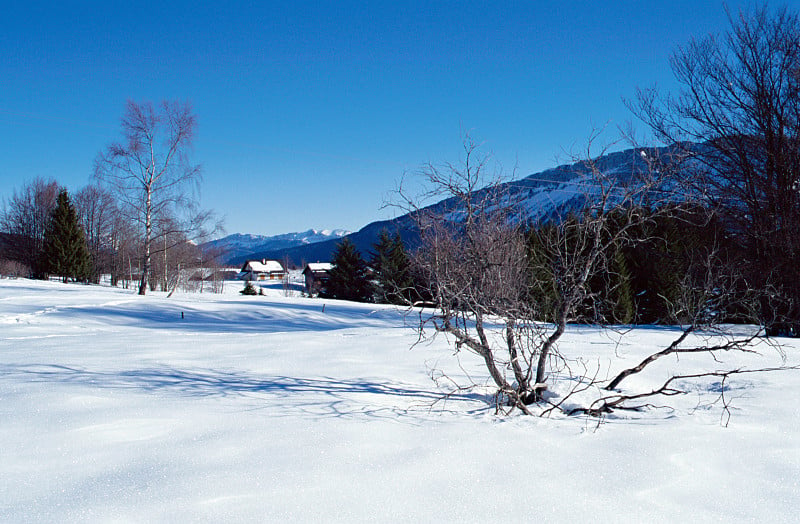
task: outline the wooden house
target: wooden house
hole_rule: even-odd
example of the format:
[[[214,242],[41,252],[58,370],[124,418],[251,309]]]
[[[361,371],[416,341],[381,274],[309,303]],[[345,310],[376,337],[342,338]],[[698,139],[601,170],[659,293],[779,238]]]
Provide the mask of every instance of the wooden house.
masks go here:
[[[287,271],[279,261],[262,259],[263,260],[249,260],[245,262],[237,277],[242,280],[250,281],[269,280],[279,280],[286,277]]]
[[[305,280],[305,292],[310,296],[318,295],[324,289],[328,282],[330,276],[329,273],[333,266],[331,263],[307,263],[302,273]]]

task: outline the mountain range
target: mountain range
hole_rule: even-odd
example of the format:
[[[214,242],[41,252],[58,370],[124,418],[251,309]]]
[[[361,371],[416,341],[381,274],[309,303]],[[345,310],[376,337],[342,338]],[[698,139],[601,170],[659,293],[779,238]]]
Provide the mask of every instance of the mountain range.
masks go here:
[[[394,219],[374,222],[351,234],[339,229],[328,232],[312,230],[302,233],[293,233],[276,237],[258,237],[251,235],[232,235],[216,241],[218,246],[230,249],[227,259],[231,264],[238,264],[247,259],[288,259],[298,266],[306,262],[329,261],[337,244],[347,235],[367,260],[382,230],[386,229],[391,234],[399,233],[408,247],[413,247],[419,239],[413,218],[409,213]],[[502,193],[514,203],[518,213],[517,220],[529,222],[539,222],[566,215],[571,210],[580,208],[591,191],[590,171],[583,161],[558,166],[523,178],[501,184]],[[645,150],[637,148],[608,154],[596,160],[595,165],[601,172],[603,176],[620,180],[626,179],[644,166],[643,158],[645,151],[655,155],[669,154],[668,148],[656,148]],[[435,212],[454,212],[455,199],[450,198],[433,204],[425,208]],[[475,193],[479,197],[485,189]]]
[[[306,231],[290,233],[272,236],[236,233],[202,244],[201,248],[214,252],[221,253],[224,263],[231,265],[238,265],[249,259],[264,258],[253,254],[263,252],[274,252],[330,240],[335,242],[352,232],[342,229],[324,230],[310,229]]]

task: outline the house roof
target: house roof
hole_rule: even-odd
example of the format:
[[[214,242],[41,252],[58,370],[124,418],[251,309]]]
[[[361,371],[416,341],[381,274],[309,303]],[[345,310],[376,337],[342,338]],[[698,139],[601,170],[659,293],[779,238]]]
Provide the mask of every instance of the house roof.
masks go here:
[[[265,272],[265,273],[274,272],[283,272],[284,269],[280,262],[273,260],[247,260],[243,266],[242,271]]]
[[[307,263],[304,273],[306,269],[313,272],[326,271],[330,271],[334,265],[330,263]]]

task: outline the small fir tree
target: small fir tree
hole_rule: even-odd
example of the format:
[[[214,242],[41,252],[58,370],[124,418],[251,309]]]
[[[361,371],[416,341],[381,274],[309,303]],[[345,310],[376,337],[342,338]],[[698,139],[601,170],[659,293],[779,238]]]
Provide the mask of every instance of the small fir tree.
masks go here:
[[[372,294],[371,285],[368,278],[366,264],[361,255],[353,243],[346,236],[337,246],[332,256],[331,262],[333,266],[330,272],[329,280],[324,293],[324,297],[363,302],[369,300]]]
[[[250,281],[249,280],[245,282],[245,284],[244,288],[240,291],[240,294],[249,296],[253,296],[258,294],[258,293]]]
[[[44,259],[44,265],[47,269],[47,273],[61,277],[65,283],[69,280],[84,281],[88,279],[91,273],[91,261],[83,229],[80,225],[74,208],[71,203],[66,190],[61,190],[57,199],[57,205],[52,214],[45,232],[43,255]]]

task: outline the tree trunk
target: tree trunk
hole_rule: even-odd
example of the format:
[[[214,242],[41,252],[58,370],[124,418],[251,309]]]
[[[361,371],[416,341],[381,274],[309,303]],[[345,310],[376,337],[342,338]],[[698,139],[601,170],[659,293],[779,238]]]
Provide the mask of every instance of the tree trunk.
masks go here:
[[[150,188],[147,189],[145,216],[145,229],[144,250],[143,265],[140,283],[138,293],[140,295],[145,295],[148,283],[148,276],[150,271],[151,259],[151,243],[152,221],[152,192]]]
[[[547,359],[553,346],[565,331],[567,316],[569,308],[563,305],[558,317],[556,320],[557,324],[557,329],[548,338],[542,346],[537,365],[536,380],[534,381],[538,384],[543,384],[545,381],[545,375],[547,367]]]

